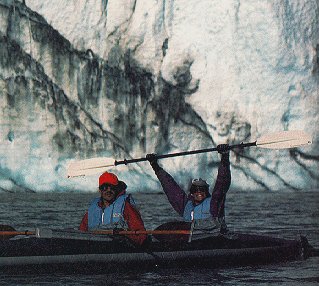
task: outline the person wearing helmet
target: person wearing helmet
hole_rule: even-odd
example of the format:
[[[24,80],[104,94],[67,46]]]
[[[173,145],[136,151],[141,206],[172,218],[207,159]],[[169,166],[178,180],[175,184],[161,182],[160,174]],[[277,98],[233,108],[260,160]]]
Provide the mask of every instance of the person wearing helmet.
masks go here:
[[[156,154],[147,154],[146,156],[161,184],[164,191],[167,196],[170,203],[177,213],[184,218],[184,220],[188,222],[210,220],[219,228],[221,233],[227,233],[227,227],[225,221],[225,201],[226,195],[231,183],[231,179],[229,155],[229,144],[221,144],[217,146],[217,150],[221,155],[221,160],[219,165],[217,178],[211,195],[209,191],[209,184],[201,178],[192,180],[192,183],[188,194],[178,185],[171,175],[166,172],[163,168],[158,165]]]
[[[81,222],[79,229],[82,231],[87,231],[101,228],[116,229],[123,229],[139,231],[145,229],[143,221],[139,212],[135,207],[135,203],[131,195],[126,193],[127,185],[122,181],[118,180],[118,177],[114,173],[104,172],[99,178],[99,189],[100,197],[95,198],[91,203]],[[138,244],[143,244],[147,237],[146,235],[129,235],[128,237]]]

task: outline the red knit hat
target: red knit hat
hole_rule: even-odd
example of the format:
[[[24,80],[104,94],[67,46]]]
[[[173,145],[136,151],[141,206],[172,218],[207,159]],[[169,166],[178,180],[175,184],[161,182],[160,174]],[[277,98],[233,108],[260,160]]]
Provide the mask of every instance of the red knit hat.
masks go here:
[[[105,183],[114,185],[118,185],[118,179],[116,175],[112,173],[111,173],[106,172],[102,174],[99,178],[99,186],[100,186]]]

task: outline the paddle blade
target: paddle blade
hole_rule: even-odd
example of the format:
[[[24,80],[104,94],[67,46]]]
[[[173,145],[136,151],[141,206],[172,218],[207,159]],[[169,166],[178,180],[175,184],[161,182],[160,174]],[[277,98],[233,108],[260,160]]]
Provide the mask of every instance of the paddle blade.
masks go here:
[[[256,144],[258,147],[272,149],[280,149],[293,148],[312,144],[312,137],[303,131],[281,131],[283,132],[271,133],[263,136],[257,140]]]
[[[113,167],[115,164],[115,160],[111,158],[107,157],[101,157],[97,158],[94,158],[86,159],[78,161],[71,162],[67,168],[67,177],[76,177],[89,175],[106,172],[109,167]]]

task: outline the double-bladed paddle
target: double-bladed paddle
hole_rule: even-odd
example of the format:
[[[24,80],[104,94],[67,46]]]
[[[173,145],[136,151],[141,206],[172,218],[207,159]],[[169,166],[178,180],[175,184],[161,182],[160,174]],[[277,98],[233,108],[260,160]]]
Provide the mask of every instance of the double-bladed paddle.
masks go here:
[[[312,137],[303,131],[283,131],[279,132],[266,134],[255,141],[250,143],[242,143],[228,146],[230,150],[237,148],[242,148],[255,146],[258,147],[270,149],[283,149],[299,147],[306,145],[310,145],[312,142]],[[107,171],[111,167],[123,164],[137,163],[138,162],[147,161],[146,157],[141,158],[118,161],[112,158],[105,157],[94,158],[81,160],[70,163],[67,169],[67,177],[74,177],[90,175]],[[188,151],[166,154],[156,156],[157,159],[189,155],[201,153],[217,151],[216,147],[211,148]]]

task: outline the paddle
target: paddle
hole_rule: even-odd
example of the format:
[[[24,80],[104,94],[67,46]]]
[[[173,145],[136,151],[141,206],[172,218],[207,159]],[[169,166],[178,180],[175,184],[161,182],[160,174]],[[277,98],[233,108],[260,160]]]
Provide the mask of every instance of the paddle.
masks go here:
[[[312,140],[310,136],[303,131],[284,131],[267,134],[255,141],[250,143],[242,143],[228,146],[230,150],[237,148],[242,148],[255,146],[263,148],[274,149],[282,149],[293,148],[311,144]],[[137,163],[138,162],[147,161],[146,157],[141,158],[118,161],[108,157],[101,157],[97,158],[86,159],[70,163],[67,169],[67,177],[74,177],[90,175],[105,172],[108,168],[123,164]],[[216,147],[212,148],[202,149],[161,155],[156,156],[157,159],[189,155],[201,153],[217,151]]]
[[[38,229],[38,228],[34,231],[16,231],[13,227],[5,225],[0,225],[0,240],[9,239],[15,236],[20,235],[35,236],[39,238],[51,238],[55,237],[64,238],[83,238],[87,235],[88,239],[95,235],[171,235],[188,236],[190,233],[189,227],[185,227],[177,226],[177,224],[173,224],[169,227],[170,223],[164,224],[154,230],[142,230],[138,231],[132,230],[117,230],[113,229],[109,230],[93,230],[88,232],[84,232],[77,230],[62,230],[42,229]],[[186,225],[190,223],[184,223]],[[179,222],[182,224],[184,222]]]

